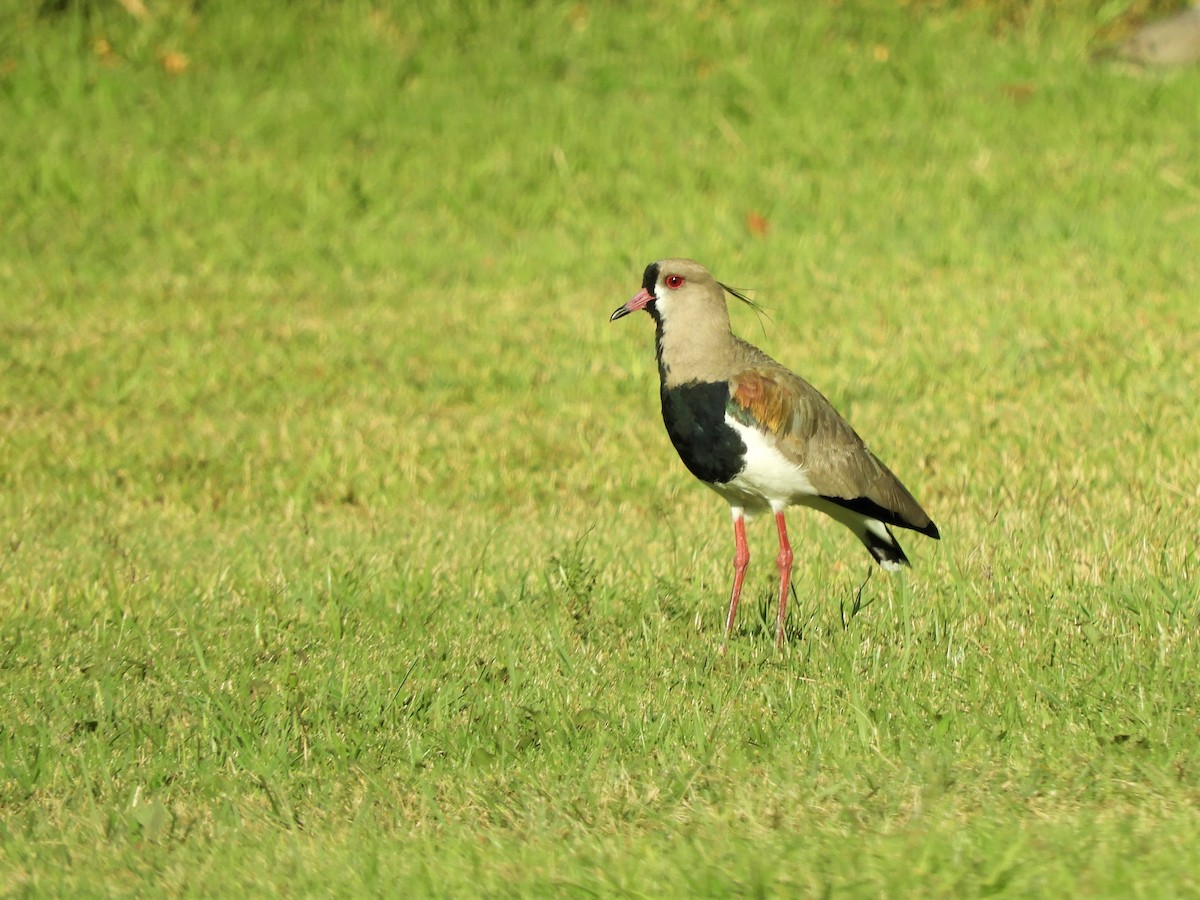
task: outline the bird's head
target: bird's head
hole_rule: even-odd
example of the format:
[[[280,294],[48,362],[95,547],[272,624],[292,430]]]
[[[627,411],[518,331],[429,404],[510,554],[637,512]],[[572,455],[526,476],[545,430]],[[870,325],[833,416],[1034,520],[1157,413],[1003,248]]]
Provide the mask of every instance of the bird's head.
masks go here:
[[[645,309],[660,323],[679,313],[690,316],[701,316],[707,313],[725,318],[726,312],[725,292],[753,306],[752,302],[739,292],[720,283],[701,264],[689,259],[665,259],[648,265],[645,269],[641,291],[611,314],[610,321],[614,321],[638,310]]]

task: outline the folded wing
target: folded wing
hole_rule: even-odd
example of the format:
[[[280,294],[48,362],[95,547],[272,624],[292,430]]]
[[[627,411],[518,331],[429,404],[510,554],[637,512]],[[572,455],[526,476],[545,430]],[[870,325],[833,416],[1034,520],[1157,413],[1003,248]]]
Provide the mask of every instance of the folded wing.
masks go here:
[[[865,443],[819,391],[760,352],[754,351],[760,359],[731,378],[728,413],[743,425],[752,426],[773,437],[780,452],[802,469],[821,498],[890,525],[911,529],[938,538],[938,528],[896,476],[867,447]]]

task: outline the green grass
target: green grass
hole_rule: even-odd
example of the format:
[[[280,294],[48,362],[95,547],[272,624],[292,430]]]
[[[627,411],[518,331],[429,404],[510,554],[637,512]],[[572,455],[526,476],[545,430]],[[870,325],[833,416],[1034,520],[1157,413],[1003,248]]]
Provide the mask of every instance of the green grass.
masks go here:
[[[1089,63],[1094,43],[1148,12],[1148,4],[622,3],[157,4],[141,23],[115,3],[79,1],[0,10],[0,720],[0,882],[12,895],[209,894],[908,895],[1172,896],[1200,894],[1200,660],[1197,613],[1200,524],[1200,237],[1200,82],[1195,71],[1149,75]],[[798,512],[791,521],[799,565],[786,650],[773,650],[773,528],[755,523],[746,601],[727,657],[717,654],[733,551],[726,507],[682,470],[658,421],[651,329],[644,316],[607,324],[653,258],[692,255],[770,310],[769,321],[735,310],[735,328],[822,388],[933,514],[945,539],[906,538],[913,571],[867,578],[867,554],[839,525]]]

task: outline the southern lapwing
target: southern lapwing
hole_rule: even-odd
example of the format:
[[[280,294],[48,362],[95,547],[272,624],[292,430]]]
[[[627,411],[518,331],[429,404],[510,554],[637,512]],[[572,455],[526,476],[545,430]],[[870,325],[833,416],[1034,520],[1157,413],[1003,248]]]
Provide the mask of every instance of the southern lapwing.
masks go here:
[[[771,511],[775,516],[780,548],[776,561],[779,573],[777,647],[782,647],[793,557],[783,515],[788,506],[801,505],[823,511],[850,529],[884,569],[895,570],[909,562],[889,526],[908,528],[938,539],[938,528],[896,476],[873,455],[862,440],[819,391],[756,348],[732,334],[725,293],[750,303],[742,294],[718,282],[704,267],[689,259],[665,259],[646,267],[641,292],[611,314],[610,322],[644,308],[655,321],[662,416],[669,436],[687,469],[730,503],[735,537],[734,576],[724,634],[726,641],[732,629],[749,560],[744,521],[747,514]]]

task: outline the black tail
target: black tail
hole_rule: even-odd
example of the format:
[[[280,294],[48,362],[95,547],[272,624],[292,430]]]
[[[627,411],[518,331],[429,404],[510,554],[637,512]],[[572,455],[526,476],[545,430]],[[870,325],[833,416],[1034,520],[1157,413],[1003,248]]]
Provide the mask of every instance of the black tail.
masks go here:
[[[886,569],[895,570],[903,566],[911,566],[909,560],[888,525],[877,521],[868,523],[866,528],[859,535],[865,546],[878,563]]]

